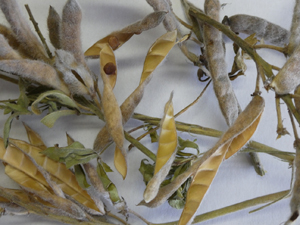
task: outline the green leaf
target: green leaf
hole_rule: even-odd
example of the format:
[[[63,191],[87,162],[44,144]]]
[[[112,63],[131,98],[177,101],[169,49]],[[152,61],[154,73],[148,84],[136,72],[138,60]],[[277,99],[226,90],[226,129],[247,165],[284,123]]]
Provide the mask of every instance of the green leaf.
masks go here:
[[[193,141],[188,140],[184,140],[178,136],[178,148],[177,146],[178,151],[181,151],[185,149],[186,148],[192,148],[196,149],[198,154],[199,154],[199,148],[197,144],[195,143],[196,139]]]
[[[64,162],[68,168],[75,165],[89,162],[90,160],[95,158],[98,156],[93,149],[86,149],[82,144],[78,142],[73,142],[70,146],[64,147],[50,147],[43,151],[41,152],[44,154],[48,157],[55,161],[62,162]]]
[[[81,165],[76,165],[74,166],[75,172],[75,176],[78,183],[81,187],[85,189],[89,187],[90,187],[90,186],[87,181],[86,178],[84,171]]]
[[[145,161],[149,161],[147,159],[143,159],[141,162],[139,170],[143,176],[143,179],[146,185],[150,181],[153,176],[154,172],[154,165],[146,163]]]
[[[156,130],[154,131],[149,134],[151,139],[151,143],[159,142],[158,141],[158,139],[159,137]],[[147,127],[147,131],[151,131],[149,130],[153,129],[153,126],[149,125]]]
[[[9,135],[11,128],[11,126],[13,119],[20,115],[19,113],[13,113],[6,121],[4,127],[4,135],[3,133],[4,144],[5,148],[7,148],[9,140]]]
[[[98,175],[100,178],[104,186],[109,193],[111,199],[113,203],[117,203],[122,201],[120,197],[119,196],[116,186],[112,183],[106,173],[102,164],[98,162],[97,171]]]
[[[102,161],[101,163],[106,173],[107,172],[113,172],[113,171],[109,166],[109,165]]]
[[[28,83],[22,79],[20,77],[19,81],[19,85],[20,95],[18,99],[18,105],[19,105],[23,108],[27,110],[27,109],[29,106],[30,102],[26,94],[26,89],[28,85]]]
[[[39,115],[40,113],[41,115],[41,111],[38,106],[40,102],[44,101],[48,102],[49,101],[56,102],[62,105],[72,109],[77,109],[79,112],[79,109],[77,105],[74,100],[73,100],[68,96],[61,91],[57,90],[52,90],[43,93],[39,95],[39,97],[32,103],[31,108],[34,113]]]
[[[58,119],[63,116],[74,115],[75,115],[79,112],[78,111],[72,110],[58,110],[60,111],[56,111],[49,114],[42,119],[41,122],[48,127],[51,128],[53,127],[57,119]]]
[[[183,209],[185,204],[185,200],[183,199],[169,199],[168,202],[171,207],[178,209]]]

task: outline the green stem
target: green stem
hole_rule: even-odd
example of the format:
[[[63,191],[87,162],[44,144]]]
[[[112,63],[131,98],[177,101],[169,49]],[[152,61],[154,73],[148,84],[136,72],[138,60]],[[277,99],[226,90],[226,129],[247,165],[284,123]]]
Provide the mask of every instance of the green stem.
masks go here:
[[[137,148],[151,159],[154,161],[156,160],[156,157],[154,153],[138,141],[128,133],[126,132],[124,132],[124,133],[126,140],[127,140]]]
[[[286,104],[289,110],[291,111],[298,123],[300,126],[300,115],[297,111],[291,99],[291,96],[289,95],[282,95],[284,96],[280,96],[280,97]]]
[[[192,8],[191,8],[189,12],[198,19],[214,27],[219,30],[227,36],[233,41],[244,51],[249,55],[250,55],[253,60],[258,64],[262,66],[265,72],[265,73],[269,78],[273,76],[272,67],[272,66],[265,61],[265,60],[260,57],[250,44],[249,44],[237,35],[231,30],[230,31],[229,27],[209,17],[203,13],[200,12]]]
[[[248,200],[229,206],[216,210],[199,215],[195,217],[193,224],[201,222],[215,218],[221,216],[241,210],[254,206],[271,202],[283,197],[283,196],[287,196],[289,192],[289,190],[284,190],[286,191],[283,191],[267,195]],[[173,222],[164,223],[156,224],[152,224],[155,225],[177,225],[179,221],[175,221]]]

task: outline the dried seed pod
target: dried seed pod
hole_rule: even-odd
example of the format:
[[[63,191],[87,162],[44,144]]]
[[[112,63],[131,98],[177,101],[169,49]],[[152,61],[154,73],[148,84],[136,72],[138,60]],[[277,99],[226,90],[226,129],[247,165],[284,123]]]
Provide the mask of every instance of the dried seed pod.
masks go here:
[[[164,26],[167,31],[171,31],[175,30],[179,28],[175,15],[174,15],[171,2],[168,0],[147,0],[147,2],[154,10],[155,11],[163,11],[168,12],[163,21]],[[178,35],[180,35],[180,32],[178,32]]]
[[[289,43],[290,33],[289,31],[283,28],[264,19],[258,17],[242,14],[238,14],[228,18],[228,17],[223,18],[223,23],[227,25],[231,28],[231,30],[237,33],[244,33],[250,35],[255,33],[257,37],[262,38],[266,41],[278,46],[284,46],[288,44]]]
[[[123,30],[113,32],[105,37],[99,40],[94,44],[85,52],[85,56],[95,58],[99,57],[99,53],[103,45],[104,44],[108,43],[114,51],[120,47],[131,38],[134,34],[138,34],[142,33],[142,32],[153,28],[159,25],[164,18],[167,12],[163,11],[158,11],[148,15],[143,19],[132,24],[122,29]]]
[[[54,68],[47,64],[39,61],[33,60],[23,59],[19,59],[21,60],[1,60],[0,63],[0,71],[19,76],[25,79],[47,86],[60,90],[67,94],[69,94],[69,90],[67,86],[62,81]]]
[[[154,43],[150,48],[145,59],[144,66],[139,85],[122,104],[120,108],[122,115],[123,121],[123,125],[129,120],[138,104],[139,104],[143,96],[144,91],[146,86],[150,81],[152,77],[151,74],[166,56],[175,44],[176,38],[176,31],[171,31],[173,32],[168,32],[157,39]],[[107,127],[103,127],[98,134],[95,140],[94,145],[94,150],[98,151],[106,147],[112,140],[110,136],[107,131]]]
[[[177,177],[169,184],[161,188],[155,198],[151,201],[149,203],[141,202],[140,205],[144,205],[148,207],[156,207],[162,204],[185,182],[191,175],[211,172],[210,179],[206,180],[202,180],[208,182],[204,185],[202,191],[200,188],[198,197],[194,199],[193,191],[191,195],[187,196],[187,201],[186,208],[187,212],[183,210],[183,220],[187,222],[193,217],[193,210],[195,213],[202,199],[208,188],[209,184],[208,181],[213,179],[219,166],[216,162],[220,162],[220,158],[228,158],[242,148],[251,137],[256,130],[264,109],[264,102],[263,98],[259,96],[255,96],[242,113],[240,113],[237,119],[234,123],[223,135],[215,145],[215,146],[206,152],[202,157],[195,161],[191,167]],[[197,179],[195,185],[197,185],[199,175],[194,177]],[[214,168],[212,171],[208,168]],[[191,205],[188,205],[189,200]],[[195,204],[194,200],[198,203]],[[205,167],[202,166],[204,163]],[[201,178],[199,182],[201,183]]]
[[[63,9],[62,18],[62,20],[60,32],[60,45],[63,50],[70,52],[73,54],[78,63],[85,65],[85,61],[82,49],[81,38],[81,32],[80,34],[81,29],[80,24],[81,24],[82,14],[81,9],[77,2],[77,0],[68,0]]]
[[[206,51],[205,51],[209,69],[213,83],[215,93],[218,100],[220,108],[224,117],[226,121],[229,126],[235,121],[238,115],[240,109],[229,78],[227,71],[227,67],[225,59],[225,50],[224,52],[222,33],[215,28],[209,25],[205,24],[204,27],[204,40],[206,48]],[[205,11],[207,15],[218,21],[219,17],[220,3],[216,0],[205,1]]]
[[[18,41],[16,36],[11,29],[1,24],[0,25],[0,34],[2,34],[7,40],[10,46],[15,49],[20,51],[21,52],[20,45],[19,41]],[[24,52],[22,52],[23,56],[24,54]]]
[[[149,182],[144,192],[144,198],[145,202],[150,202],[156,196],[160,186],[163,181],[168,174],[174,160],[176,156],[177,138],[176,126],[175,124],[173,104],[172,101],[173,93],[172,93],[168,102],[166,103],[164,113],[165,113],[161,123],[161,131],[159,136],[159,140],[157,153],[154,171],[154,175]]]
[[[30,143],[31,144],[36,146],[44,150],[45,149],[47,148],[41,137],[37,132],[30,128],[27,124],[23,122],[23,125],[26,131],[28,139]]]
[[[61,19],[59,15],[55,9],[51,6],[50,6],[47,20],[47,24],[49,32],[49,37],[52,44],[56,49],[60,49],[61,47],[60,41],[61,23]]]
[[[114,88],[116,82],[117,76],[117,65],[114,53],[110,45],[106,44],[101,46],[101,52],[102,56],[100,62],[100,67],[103,68],[103,72],[107,75],[109,75],[105,77],[109,80],[109,83],[112,89]]]
[[[94,95],[95,93],[94,84],[94,80],[89,70],[83,65],[78,63],[74,57],[71,53],[63,50],[56,50],[56,56],[55,67],[62,73],[62,77],[69,89],[72,94],[84,95],[87,94]]]
[[[288,47],[287,52],[288,55],[291,55],[300,43],[300,19],[299,21],[300,13],[300,1],[298,0],[296,0],[294,8],[293,16],[292,20],[292,24],[290,29],[291,35],[290,35]]]
[[[115,155],[115,159],[114,163],[116,168],[125,179],[127,170],[127,162],[126,158],[127,154],[125,148],[123,147],[124,141],[124,135],[122,119],[122,114],[119,106],[113,92],[112,87],[110,83],[109,76],[104,71],[104,69],[100,63],[101,69],[101,75],[104,85],[103,95],[102,100],[104,115],[106,123],[106,128],[111,137],[116,144],[116,148]],[[104,61],[107,56],[106,52],[106,48],[110,48],[108,45],[100,51],[100,62]],[[120,159],[120,165],[118,165],[119,161]],[[121,150],[121,154],[119,154],[120,152]],[[122,167],[119,166],[122,165]]]
[[[100,212],[96,205],[87,193],[79,186],[73,173],[69,170],[68,170],[64,164],[56,162],[48,158],[40,152],[43,151],[39,148],[22,141],[18,140],[11,140],[16,147],[10,144],[6,150],[2,147],[0,149],[0,158],[7,163],[16,168],[36,179],[41,183],[47,187],[49,187],[49,185],[46,181],[43,175],[39,172],[37,168],[22,152],[23,151],[33,158],[38,165],[42,166],[45,170],[51,174],[51,177],[63,191],[65,194],[70,196],[80,203],[93,210],[94,214],[102,214],[106,212]],[[3,139],[0,139],[0,146],[3,146]],[[21,151],[18,149],[23,149]]]
[[[163,60],[175,44],[176,39],[177,35],[177,31],[173,29],[173,31],[167,33],[158,38],[148,51],[144,64],[143,70],[140,81],[140,85],[154,70]]]
[[[17,51],[16,51],[11,47],[10,46],[2,34],[0,34],[0,47],[1,45],[0,54],[0,60],[7,59],[22,59],[22,58]]]
[[[300,58],[300,49],[299,45],[296,49],[272,81],[270,85],[270,87],[274,89],[277,94],[287,94],[294,91],[296,87],[300,84],[300,72],[298,66],[299,68]]]
[[[14,0],[1,0],[0,3],[1,10],[2,10],[7,20],[10,24],[13,31],[16,36],[18,41],[20,44],[22,49],[26,50],[27,55],[28,55],[33,59],[38,59],[47,62],[49,61],[49,58],[45,55],[47,55],[42,45],[39,41],[35,34],[32,32],[16,1]]]

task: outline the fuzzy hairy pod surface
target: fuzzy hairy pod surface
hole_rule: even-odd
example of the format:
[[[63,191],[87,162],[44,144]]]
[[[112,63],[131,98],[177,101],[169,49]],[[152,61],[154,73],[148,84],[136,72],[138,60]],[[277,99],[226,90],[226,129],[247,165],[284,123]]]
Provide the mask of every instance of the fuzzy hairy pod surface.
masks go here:
[[[47,62],[49,61],[49,59],[46,55],[46,53],[42,45],[36,36],[31,30],[16,1],[14,0],[1,0],[0,3],[1,10],[2,10],[7,20],[11,26],[11,28],[21,46],[20,47],[25,50],[25,51],[30,58],[34,59],[38,59]]]
[[[49,33],[49,37],[52,44],[56,49],[60,49],[61,47],[60,41],[61,25],[61,19],[59,15],[55,9],[51,6],[50,6],[47,20],[47,24]]]
[[[5,38],[1,33],[0,35],[0,47],[1,45],[0,54],[0,58],[1,60],[8,59],[22,59],[22,58],[17,51],[14,50],[9,44]]]
[[[0,71],[14,75],[16,75],[28,80],[47,86],[60,90],[69,95],[69,90],[58,74],[54,68],[49,65],[45,63],[40,61],[24,59],[18,60],[0,60]]]
[[[225,59],[225,51],[223,45],[223,40],[222,33],[218,30],[210,25],[204,24],[204,40],[206,51],[205,51],[209,69],[213,83],[214,90],[219,103],[220,108],[225,119],[228,125],[231,126],[238,116],[239,112],[239,105],[236,97],[233,90],[227,71],[227,65]],[[205,2],[205,13],[209,16],[217,21],[219,21],[220,2],[216,0],[209,0]]]
[[[274,89],[277,94],[287,94],[293,92],[295,89],[300,83],[300,73],[299,69],[300,57],[300,47],[299,45],[296,49],[272,81],[270,85],[270,87]]]
[[[300,5],[300,1],[298,0],[296,0],[294,8],[293,16],[292,20],[292,24],[290,30],[291,34],[290,37],[287,51],[288,55],[291,55],[295,50],[300,43]]]
[[[244,33],[250,35],[255,33],[257,37],[262,38],[266,41],[278,46],[282,46],[282,47],[288,44],[289,43],[290,33],[289,31],[279,26],[264,19],[254,16],[243,14],[238,14],[233,16],[232,16],[227,19],[224,19],[223,22],[231,28],[231,30],[237,33]]]

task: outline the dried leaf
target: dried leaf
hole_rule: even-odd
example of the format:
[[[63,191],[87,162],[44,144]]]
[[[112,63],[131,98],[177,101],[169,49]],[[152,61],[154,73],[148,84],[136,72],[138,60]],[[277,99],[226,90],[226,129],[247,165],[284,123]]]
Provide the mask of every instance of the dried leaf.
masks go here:
[[[93,210],[94,214],[104,213],[99,211],[99,210],[93,201],[87,193],[79,186],[77,182],[74,174],[69,170],[68,170],[64,164],[56,162],[47,157],[41,153],[42,149],[19,140],[11,140],[16,147],[9,145],[6,150],[2,147],[0,147],[0,158],[5,161],[5,162],[31,176],[32,178],[36,179],[45,186],[49,186],[40,172],[38,172],[36,167],[21,151],[16,148],[17,147],[21,149],[34,159],[38,165],[42,166],[45,170],[51,174],[51,177],[63,191],[67,195],[74,199],[78,202],[90,209]],[[1,143],[4,139],[0,139]]]
[[[76,115],[78,114],[78,111],[72,110],[58,110],[60,111],[56,111],[49,114],[43,118],[42,117],[41,122],[45,125],[50,128],[52,128],[57,120],[58,119],[63,116]]]
[[[150,202],[156,195],[159,189],[160,185],[168,174],[174,160],[176,156],[177,138],[176,126],[175,124],[173,104],[172,101],[173,93],[172,93],[169,100],[165,106],[165,114],[161,123],[161,131],[159,136],[159,140],[157,153],[153,178],[149,182],[144,192],[144,198],[145,202]]]
[[[38,115],[42,113],[38,107],[39,104],[44,101],[50,99],[53,101],[57,102],[62,105],[72,109],[77,109],[79,112],[79,109],[76,103],[68,96],[62,92],[57,90],[52,90],[54,91],[48,91],[43,93],[32,103],[31,108],[34,113]]]
[[[66,167],[69,168],[74,165],[85,163],[89,162],[92,159],[97,157],[98,155],[91,149],[87,149],[80,143],[75,141],[75,142],[70,145],[66,147],[50,147],[43,151],[42,153],[51,159],[58,162],[62,162],[66,163]]]
[[[40,61],[24,59],[19,59],[21,60],[1,60],[0,63],[0,71],[14,75],[19,76],[27,80],[31,81],[56,89],[60,90],[69,95],[69,91],[66,85],[62,82],[55,69],[49,65]]]
[[[160,37],[155,42],[150,48],[148,51],[144,64],[143,70],[140,81],[140,84],[144,82],[146,79],[163,60],[176,43],[177,32],[178,31],[175,30],[168,32]]]
[[[49,12],[47,20],[47,24],[49,32],[49,37],[52,44],[56,49],[60,49],[61,47],[60,41],[61,19],[59,15],[56,11],[51,5],[49,8]]]
[[[180,151],[184,150],[186,148],[192,148],[196,149],[199,154],[199,146],[195,143],[196,139],[193,141],[188,140],[184,140],[180,137],[178,135],[178,145],[177,150]]]
[[[45,149],[47,148],[41,137],[37,132],[30,128],[27,124],[23,122],[24,127],[25,127],[28,139],[31,144],[36,146],[44,150]]]
[[[98,163],[97,170],[98,175],[100,178],[106,190],[109,192],[110,198],[111,199],[113,203],[117,203],[122,201],[120,197],[119,196],[116,186],[111,182],[106,173],[103,167],[100,163]]]
[[[255,96],[245,109],[239,116],[232,126],[227,130],[215,145],[214,147],[209,150],[201,157],[197,160],[184,172],[177,177],[169,184],[161,188],[160,189],[156,197],[149,203],[141,202],[140,205],[144,205],[150,207],[156,207],[160,205],[166,201],[187,179],[197,171],[199,167],[217,151],[223,153],[221,150],[227,147],[229,148],[226,152],[225,159],[229,158],[232,155],[240,149],[250,139],[254,132],[258,124],[262,114],[264,107],[264,102],[263,98],[259,96]],[[198,207],[194,206],[192,208],[196,211]],[[231,143],[229,147],[225,146]]]
[[[106,74],[110,84],[112,88],[113,89],[115,85],[117,77],[117,65],[114,53],[111,47],[107,44],[101,46],[100,59],[100,68],[103,68],[104,73]]]
[[[14,119],[20,115],[20,113],[13,113],[6,121],[4,125],[3,131],[4,147],[7,148],[8,144],[9,134],[11,129],[11,125],[13,120]]]
[[[139,34],[142,32],[155,27],[160,24],[163,19],[164,19],[166,12],[162,11],[158,11],[150,14],[146,16],[143,20],[139,21],[128,26],[119,31],[116,31],[99,40],[93,45],[85,52],[85,56],[92,57],[99,57],[99,52],[101,51],[102,45],[103,44],[109,44],[112,49],[115,50],[122,46],[125,42],[126,42],[135,34]]]
[[[74,166],[75,172],[75,176],[78,183],[81,187],[85,189],[89,187],[90,187],[90,186],[87,181],[86,178],[84,171],[81,165],[76,165]]]

